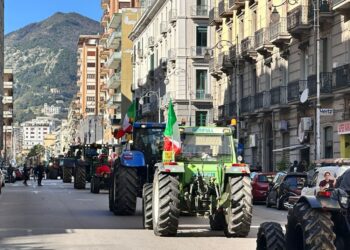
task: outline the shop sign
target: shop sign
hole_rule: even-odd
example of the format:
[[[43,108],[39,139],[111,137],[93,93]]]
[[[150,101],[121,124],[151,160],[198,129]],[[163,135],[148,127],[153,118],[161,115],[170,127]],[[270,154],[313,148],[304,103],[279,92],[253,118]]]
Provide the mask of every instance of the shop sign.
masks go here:
[[[348,122],[339,123],[338,126],[338,133],[339,135],[344,134],[350,134],[350,121],[346,121]]]
[[[321,108],[320,111],[320,115],[323,116],[333,116],[333,109],[323,108]]]

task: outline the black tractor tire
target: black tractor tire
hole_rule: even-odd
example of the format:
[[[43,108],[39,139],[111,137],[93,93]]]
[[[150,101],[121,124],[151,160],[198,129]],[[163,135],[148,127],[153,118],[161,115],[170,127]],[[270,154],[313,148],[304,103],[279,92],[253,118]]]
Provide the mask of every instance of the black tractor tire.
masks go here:
[[[57,179],[58,177],[58,169],[51,169],[49,170],[48,179]]]
[[[100,191],[100,179],[94,176],[91,179],[91,186],[90,190],[92,194],[93,193],[98,194]]]
[[[229,177],[226,186],[225,192],[229,193],[231,198],[230,204],[225,213],[225,218],[227,226],[224,231],[226,237],[245,237],[249,234],[252,217],[252,206],[253,208],[252,199],[252,190],[250,178],[247,176],[239,176],[237,177]]]
[[[111,179],[109,189],[109,211],[112,212],[114,211],[114,203],[115,205],[114,196],[114,190],[115,176],[112,172]]]
[[[77,189],[85,189],[86,187],[86,171],[85,167],[77,166],[75,168],[74,188]]]
[[[313,209],[307,202],[298,202],[293,208],[288,210],[288,221],[286,227],[286,244],[287,250],[297,249],[310,250],[336,250],[335,243],[336,235],[333,230],[334,223],[331,218],[331,213],[317,209]]]
[[[209,222],[211,230],[216,231],[221,231],[225,229],[226,225],[225,217],[223,211],[216,211],[214,214],[210,215],[209,216]]]
[[[257,236],[257,250],[285,250],[285,239],[282,227],[279,223],[271,222],[265,222],[260,225]]]
[[[152,209],[152,202],[153,184],[151,183],[146,183],[148,184],[144,184],[143,189],[142,195],[142,199],[143,203],[142,202],[143,214],[143,225],[144,229],[153,229]]]
[[[72,168],[69,168],[63,167],[63,183],[71,183],[72,181]]]
[[[180,195],[179,182],[178,177],[174,175],[159,173],[157,171],[154,176],[153,189],[152,213],[153,221],[153,226],[154,234],[158,236],[176,236],[179,222],[180,210],[180,204],[179,193]]]
[[[132,215],[135,213],[136,207],[137,196],[139,188],[139,181],[136,168],[132,168],[128,167],[119,166],[114,170],[116,171],[115,175],[114,186],[114,209],[113,211],[115,215]]]

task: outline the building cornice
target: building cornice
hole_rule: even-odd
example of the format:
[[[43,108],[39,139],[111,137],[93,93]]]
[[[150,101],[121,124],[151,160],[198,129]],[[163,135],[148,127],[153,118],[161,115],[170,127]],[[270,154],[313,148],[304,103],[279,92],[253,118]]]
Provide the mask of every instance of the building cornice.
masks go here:
[[[165,4],[167,0],[155,0],[153,5],[149,6],[143,14],[142,14],[140,19],[138,20],[129,36],[129,38],[132,42],[133,41],[145,30],[148,25],[152,20],[161,7]]]

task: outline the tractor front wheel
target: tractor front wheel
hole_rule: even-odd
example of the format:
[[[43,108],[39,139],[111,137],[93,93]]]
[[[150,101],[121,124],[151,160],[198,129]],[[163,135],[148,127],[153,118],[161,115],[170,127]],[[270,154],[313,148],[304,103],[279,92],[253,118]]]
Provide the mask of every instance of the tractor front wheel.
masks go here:
[[[100,179],[98,177],[94,176],[91,179],[91,192],[97,194],[99,193],[100,189]]]
[[[72,179],[72,168],[63,167],[63,183],[71,183]]]
[[[146,229],[153,229],[152,210],[152,199],[153,185],[152,183],[148,183],[143,186],[142,198],[143,202],[143,227]]]
[[[319,249],[336,250],[334,242],[336,238],[333,228],[334,224],[331,218],[331,213],[317,209],[313,209],[307,202],[298,202],[288,212],[286,231],[286,241],[287,249],[291,250],[294,249],[301,249],[308,250]]]
[[[137,169],[128,167],[119,166],[115,168],[116,174],[115,172],[114,189],[114,208],[113,212],[117,215],[132,215],[135,213],[137,196],[138,191],[139,183],[137,172]]]
[[[225,218],[227,226],[224,230],[226,237],[245,237],[249,234],[252,217],[252,190],[250,178],[246,176],[240,176],[238,177],[229,177],[226,186],[226,191],[224,191],[230,195],[230,205],[226,208]]]
[[[85,167],[77,166],[75,168],[74,188],[77,189],[85,189],[86,185],[86,172]]]
[[[179,224],[180,206],[179,194],[180,194],[179,184],[178,177],[174,175],[159,173],[158,170],[155,174],[153,185],[153,195],[152,208],[153,226],[154,234],[158,236],[173,236],[177,234],[178,224]]]
[[[271,222],[265,222],[260,225],[257,236],[257,250],[284,250],[285,248],[285,240],[282,227],[279,223]]]

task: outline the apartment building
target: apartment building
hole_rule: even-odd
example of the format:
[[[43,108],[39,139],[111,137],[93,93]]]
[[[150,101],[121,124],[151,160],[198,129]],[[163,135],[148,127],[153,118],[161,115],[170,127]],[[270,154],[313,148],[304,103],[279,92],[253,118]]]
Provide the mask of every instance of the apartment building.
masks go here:
[[[44,106],[41,111],[45,116],[52,116],[60,114],[61,110],[61,107],[53,105],[49,105],[46,103],[45,102]]]
[[[3,80],[4,80],[3,85],[3,95],[2,100],[3,114],[2,119],[3,117],[3,134],[4,152],[3,152],[7,159],[11,156],[13,147],[13,86],[14,82],[13,77],[13,73],[12,69],[4,69]]]
[[[2,88],[3,90],[4,74],[4,0],[0,0],[0,94],[3,94]],[[3,142],[4,136],[3,138],[3,133],[0,133],[0,150],[3,150]],[[0,104],[0,114],[1,119],[3,116],[2,114],[3,110],[3,106],[1,102]],[[0,121],[0,131],[3,131],[3,121]]]
[[[179,121],[188,125],[194,125],[201,126],[213,123],[213,93],[212,78],[209,74],[208,62],[204,59],[205,51],[213,45],[213,40],[209,30],[209,10],[208,1],[155,0],[142,2],[142,14],[129,37],[133,42],[133,84],[134,98],[139,101],[142,99],[142,105],[138,105],[139,117],[146,121],[158,121],[158,115],[161,121],[165,120],[166,107],[171,98]],[[161,113],[159,116],[159,104]]]
[[[215,120],[223,125],[232,118],[236,118],[238,110],[240,139],[244,146],[245,161],[253,165],[262,164],[264,171],[270,171],[295,160],[305,160],[310,164],[315,160],[316,96],[316,56],[319,55],[320,65],[321,135],[321,158],[350,157],[349,141],[350,125],[349,95],[350,87],[350,26],[349,17],[350,9],[350,0],[320,1],[320,53],[316,54],[314,21],[315,15],[313,1],[286,1],[282,6],[280,1],[268,0],[255,1],[229,0],[213,1],[213,7],[210,12],[210,21],[216,42],[223,40],[222,45],[215,49],[213,57],[210,62],[210,73],[216,78],[215,87],[217,91],[214,105],[217,109]]]
[[[101,6],[104,12],[100,22],[104,28],[104,32],[101,36],[100,45],[101,49],[100,53],[101,63],[101,102],[100,109],[104,111],[104,142],[114,143],[114,139],[112,135],[114,130],[119,127],[122,118],[125,114],[132,99],[131,84],[132,86],[132,64],[131,59],[132,43],[128,38],[128,36],[139,17],[139,1],[101,0]]]

